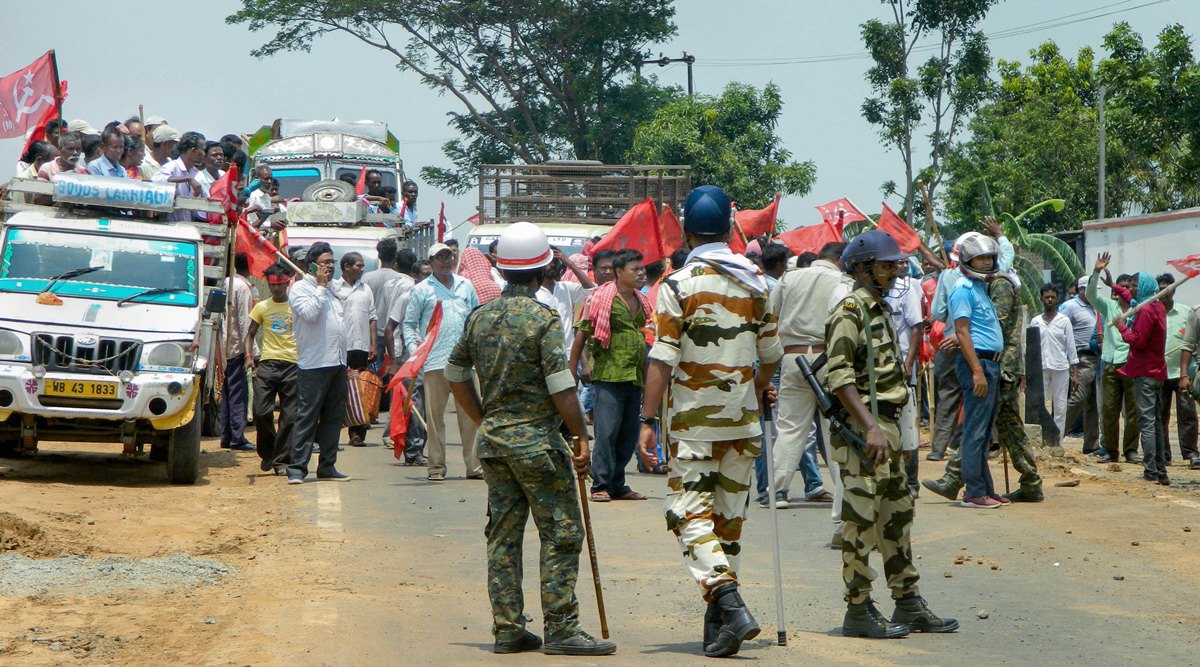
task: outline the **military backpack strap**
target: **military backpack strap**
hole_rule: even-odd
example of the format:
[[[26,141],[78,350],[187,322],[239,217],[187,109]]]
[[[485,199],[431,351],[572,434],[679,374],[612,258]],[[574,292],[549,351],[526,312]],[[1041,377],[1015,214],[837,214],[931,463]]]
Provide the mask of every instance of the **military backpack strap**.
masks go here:
[[[873,329],[870,316],[865,304],[852,292],[847,298],[857,304],[864,318],[867,359],[867,368],[869,383],[868,391],[870,408],[873,418],[878,422],[879,416],[876,387],[877,379],[876,359],[873,341]]]

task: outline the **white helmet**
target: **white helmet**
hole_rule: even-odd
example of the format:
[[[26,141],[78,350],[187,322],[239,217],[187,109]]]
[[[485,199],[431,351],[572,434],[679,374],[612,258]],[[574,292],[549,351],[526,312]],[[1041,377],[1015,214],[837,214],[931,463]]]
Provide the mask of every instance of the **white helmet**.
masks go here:
[[[522,221],[514,223],[501,233],[496,248],[496,268],[502,270],[513,270],[517,271],[537,269],[550,264],[553,258],[553,253],[544,234],[536,224]]]
[[[999,245],[994,239],[977,232],[968,232],[959,237],[955,244],[955,249],[958,255],[959,269],[966,276],[980,280],[986,280],[997,272],[998,268]],[[988,272],[980,272],[970,267],[970,262],[977,257],[990,255],[995,258],[992,270]]]

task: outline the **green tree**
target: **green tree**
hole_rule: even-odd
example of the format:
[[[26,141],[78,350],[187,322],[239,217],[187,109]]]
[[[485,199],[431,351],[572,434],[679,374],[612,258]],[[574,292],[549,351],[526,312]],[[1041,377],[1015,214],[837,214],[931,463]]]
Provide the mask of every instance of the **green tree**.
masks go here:
[[[452,166],[423,170],[425,179],[458,193],[474,187],[480,163],[537,162],[558,158],[619,160],[631,143],[633,127],[679,91],[659,88],[654,79],[640,80],[631,76],[651,46],[676,34],[671,0],[243,0],[243,8],[225,20],[231,24],[245,24],[251,31],[274,30],[274,37],[251,53],[262,58],[283,51],[309,51],[316,39],[330,33],[344,33],[394,58],[398,69],[415,73],[424,85],[455,97],[462,110],[449,112],[450,124],[464,136],[443,146]]]
[[[1160,32],[1154,49],[1147,49],[1138,34],[1125,22],[1116,24],[1104,39],[1104,45],[1111,55],[1099,64],[1099,78],[1106,88],[1106,128],[1127,150],[1117,156],[1124,159],[1113,165],[1129,186],[1125,199],[1118,200],[1122,211],[1129,211],[1131,206],[1145,211],[1156,211],[1200,205],[1200,67],[1193,52],[1192,41],[1180,24],[1170,25]]]
[[[809,192],[817,176],[814,163],[793,160],[791,152],[784,148],[775,130],[783,105],[778,86],[769,83],[760,92],[748,84],[730,83],[718,97],[696,95],[694,99],[680,99],[659,109],[652,118],[637,127],[628,157],[630,162],[652,164],[687,164],[693,167],[692,179],[694,184],[714,184],[722,187],[743,209],[760,208],[770,203],[775,193],[803,195]]]
[[[975,28],[996,0],[880,0],[892,10],[891,21],[870,20],[860,26],[862,37],[874,63],[865,73],[873,93],[862,105],[863,117],[876,127],[885,143],[900,153],[905,168],[904,210],[914,211],[914,181],[918,168],[913,146],[914,137],[923,127],[930,129],[927,137],[930,143],[929,161],[922,173],[932,199],[942,179],[945,156],[968,118],[990,93],[992,84],[988,78],[990,56],[985,36]],[[910,66],[919,41],[931,37],[937,40],[933,54],[916,68]],[[887,183],[884,190],[895,190],[894,183]]]

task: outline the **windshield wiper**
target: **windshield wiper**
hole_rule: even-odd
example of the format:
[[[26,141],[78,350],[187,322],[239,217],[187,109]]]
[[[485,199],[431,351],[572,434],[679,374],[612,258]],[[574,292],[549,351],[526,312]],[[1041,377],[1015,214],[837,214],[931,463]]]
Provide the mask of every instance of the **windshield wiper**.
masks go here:
[[[50,278],[47,287],[42,291],[47,292],[52,292],[54,287],[61,281],[76,277],[100,270],[105,267],[99,266],[93,266],[89,267],[81,267],[70,270]]]
[[[142,291],[121,299],[116,302],[116,306],[119,307],[130,301],[141,297],[174,292],[187,292],[189,288],[169,287],[157,287]]]

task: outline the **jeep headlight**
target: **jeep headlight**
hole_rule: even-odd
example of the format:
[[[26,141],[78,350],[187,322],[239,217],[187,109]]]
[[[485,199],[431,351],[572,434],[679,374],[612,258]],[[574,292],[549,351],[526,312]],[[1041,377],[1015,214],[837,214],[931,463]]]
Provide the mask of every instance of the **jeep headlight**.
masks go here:
[[[170,342],[155,344],[145,353],[143,363],[148,366],[175,367],[181,367],[186,368],[190,366],[191,354],[182,344]]]
[[[11,331],[4,330],[0,330],[0,356],[9,357],[21,356],[24,352],[25,346],[20,336]]]

